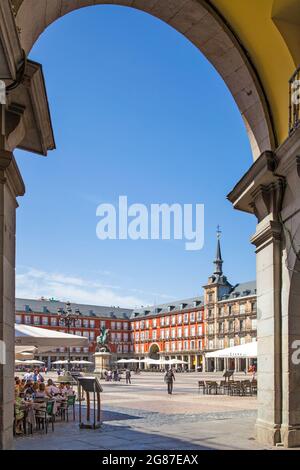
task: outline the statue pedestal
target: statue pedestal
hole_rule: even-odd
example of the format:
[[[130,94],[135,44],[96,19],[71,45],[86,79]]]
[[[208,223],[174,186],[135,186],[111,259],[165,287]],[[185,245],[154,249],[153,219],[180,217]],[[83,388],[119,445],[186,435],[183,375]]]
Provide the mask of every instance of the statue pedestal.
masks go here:
[[[103,375],[104,371],[110,369],[111,357],[112,356],[110,352],[97,352],[94,354],[95,362],[95,368],[94,372]]]

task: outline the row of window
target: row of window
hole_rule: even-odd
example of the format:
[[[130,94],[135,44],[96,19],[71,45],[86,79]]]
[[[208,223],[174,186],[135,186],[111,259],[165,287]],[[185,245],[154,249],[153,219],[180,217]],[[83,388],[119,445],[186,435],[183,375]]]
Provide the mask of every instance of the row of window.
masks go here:
[[[22,315],[18,314],[16,316],[16,323],[20,324],[24,323],[29,325],[42,326],[59,326],[60,321],[58,316],[54,316],[48,317],[50,316],[32,315],[24,315],[24,321]],[[75,328],[76,327],[91,328],[95,328],[96,324],[95,325],[95,320],[91,319],[77,319],[74,323]],[[110,324],[110,328],[113,330],[129,330],[129,322],[118,322],[112,321]],[[106,327],[106,321],[101,319],[100,323],[100,327]]]
[[[233,332],[241,332],[246,331],[247,327],[250,329],[255,330],[257,329],[257,321],[258,320],[254,319],[247,322],[245,321],[247,320],[241,320],[237,321],[231,320],[227,322],[218,323],[217,328],[217,334],[221,334]],[[208,324],[207,327],[207,331],[208,335],[215,334],[215,328],[214,324]]]
[[[189,341],[180,341],[168,342],[164,344],[164,349],[163,347],[162,352],[166,352],[173,351],[171,352],[180,351],[193,351],[197,350],[201,351],[203,348],[203,341],[201,340],[191,340]],[[139,345],[135,345],[135,353],[139,353],[143,354],[147,351],[145,351],[145,347],[144,343]]]
[[[193,336],[203,336],[203,324],[196,326],[186,327],[182,328],[180,327],[169,329],[161,329],[158,335],[157,330],[152,330],[151,335],[149,331],[135,332],[135,340],[138,341],[150,340],[155,340],[159,338],[162,339],[177,338]]]
[[[168,326],[172,325],[173,326],[184,323],[195,322],[201,322],[203,319],[203,314],[202,310],[197,312],[193,312],[163,317],[137,321],[133,324],[135,329],[149,329],[150,325],[152,328]]]
[[[218,315],[221,316],[228,314],[228,315],[237,314],[246,314],[247,312],[251,313],[256,311],[256,303],[254,300],[249,307],[251,308],[247,308],[248,304],[244,303],[239,303],[241,304],[223,306],[218,308]],[[214,316],[214,311],[211,307],[211,309],[208,309],[208,318],[210,318]]]
[[[230,341],[226,341],[223,339],[208,340],[208,349],[223,349],[228,347],[232,347],[244,344],[249,341],[246,341],[246,338],[242,337],[243,338],[232,338],[228,340]],[[256,338],[252,338],[252,341],[256,341]]]

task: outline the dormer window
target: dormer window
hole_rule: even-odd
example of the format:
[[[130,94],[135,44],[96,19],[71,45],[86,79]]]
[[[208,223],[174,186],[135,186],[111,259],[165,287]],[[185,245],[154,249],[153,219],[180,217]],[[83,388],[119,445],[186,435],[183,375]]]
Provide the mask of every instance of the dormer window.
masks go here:
[[[169,305],[168,308],[168,312],[172,312],[170,311],[174,310],[175,306],[171,305]]]
[[[187,303],[181,303],[180,306],[180,310],[182,310],[186,308],[187,307]]]

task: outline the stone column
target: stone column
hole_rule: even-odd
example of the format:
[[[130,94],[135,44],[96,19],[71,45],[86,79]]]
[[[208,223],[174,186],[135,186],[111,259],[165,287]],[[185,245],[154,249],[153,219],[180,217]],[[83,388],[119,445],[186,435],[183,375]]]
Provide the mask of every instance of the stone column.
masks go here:
[[[14,354],[15,334],[14,330],[15,316],[15,244],[16,222],[16,209],[18,206],[16,197],[24,194],[25,190],[22,179],[12,153],[4,150],[0,150],[0,339],[4,344],[6,352],[5,364],[0,364],[0,449],[12,449],[13,437],[12,428],[13,422],[14,384]]]

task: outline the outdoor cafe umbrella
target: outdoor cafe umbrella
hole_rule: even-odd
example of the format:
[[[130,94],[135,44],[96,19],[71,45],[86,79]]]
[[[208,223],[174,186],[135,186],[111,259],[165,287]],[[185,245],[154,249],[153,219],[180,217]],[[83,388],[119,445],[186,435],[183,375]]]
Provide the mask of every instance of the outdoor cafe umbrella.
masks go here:
[[[42,361],[37,360],[31,359],[33,360],[21,360],[23,361],[17,360],[15,362],[16,364],[31,365],[42,365],[45,363]]]
[[[52,364],[57,365],[63,365],[68,364],[68,361],[66,360],[59,360],[52,362]]]
[[[214,351],[215,352],[206,353],[206,358],[256,358],[257,356],[257,343],[256,341],[254,342],[247,343],[240,345],[236,346]]]
[[[51,349],[55,347],[59,347],[84,346],[88,344],[88,340],[86,337],[60,332],[55,330],[51,330],[39,327],[35,327],[28,325],[15,324],[15,345],[20,345],[33,346],[44,349],[49,347]]]

